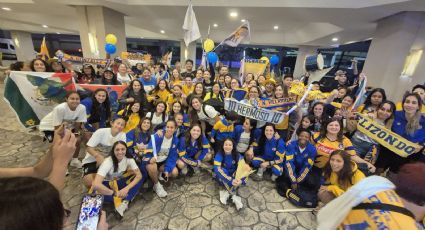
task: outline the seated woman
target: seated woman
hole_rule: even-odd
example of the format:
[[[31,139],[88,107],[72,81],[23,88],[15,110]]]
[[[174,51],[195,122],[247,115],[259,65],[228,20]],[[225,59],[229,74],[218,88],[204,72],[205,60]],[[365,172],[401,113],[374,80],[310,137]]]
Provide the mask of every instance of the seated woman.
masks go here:
[[[126,135],[127,145],[129,149],[129,153],[138,161],[139,157],[142,157],[146,149],[151,137],[152,131],[151,121],[147,118],[143,118],[140,122],[140,124],[136,128],[129,131]]]
[[[245,118],[243,125],[236,125],[233,134],[237,152],[245,157],[246,162],[251,162],[254,157],[254,154],[253,150],[254,146],[257,146],[256,140],[258,140],[258,139],[261,134],[261,129],[256,129],[257,121],[253,119]]]
[[[92,136],[87,143],[86,155],[82,162],[83,162],[83,181],[86,186],[90,188],[97,172],[98,168],[107,156],[108,156],[113,145],[117,141],[126,141],[126,135],[122,131],[125,126],[125,120],[122,118],[116,118],[112,123],[110,128],[102,128],[95,131]]]
[[[155,109],[153,112],[148,112],[146,115],[147,118],[149,118],[152,124],[153,131],[154,130],[155,130],[157,126],[164,124],[168,119],[168,114],[166,113],[167,107],[165,102],[164,102],[161,101],[156,104]]]
[[[120,108],[123,108],[127,105],[131,103],[138,102],[142,105],[142,109],[145,114],[151,107],[150,104],[148,104],[145,90],[144,89],[143,84],[137,79],[133,79],[130,83],[128,87],[123,92],[119,100],[120,106]]]
[[[126,143],[123,141],[116,141],[113,146],[109,157],[105,158],[105,159],[100,166],[94,179],[92,189],[101,194],[104,195],[105,202],[113,202],[116,210],[122,218],[124,213],[128,208],[128,204],[132,201],[137,194],[143,182],[141,173],[135,161],[128,153]]]
[[[176,163],[178,156],[178,145],[179,141],[175,135],[176,126],[176,122],[173,120],[168,120],[165,129],[165,133],[162,135],[155,134],[150,140],[144,156],[142,160],[145,165],[146,163],[146,169],[154,185],[153,189],[160,198],[165,197],[168,195],[159,181],[159,179],[163,179],[167,182],[170,177],[178,177],[178,171],[176,167]],[[161,178],[158,177],[158,172],[162,173]]]
[[[246,185],[246,178],[235,178],[235,174],[238,166],[239,161],[243,159],[241,155],[237,153],[236,149],[234,146],[232,139],[226,139],[220,152],[215,155],[214,162],[213,170],[216,178],[220,184],[225,187],[220,191],[220,202],[226,205],[228,200],[230,196],[232,196],[232,200],[235,205],[237,210],[240,210],[243,206],[241,199],[237,194],[237,190],[241,184]]]
[[[356,163],[351,160],[351,156],[346,151],[342,150],[336,150],[331,153],[330,158],[326,165],[324,169],[322,186],[320,188],[318,194],[319,200],[326,204],[342,194],[365,177],[365,176],[357,167]]]
[[[263,178],[263,174],[267,169],[271,169],[272,173],[271,181],[275,181],[277,177],[281,175],[283,170],[283,166],[285,147],[285,142],[280,138],[276,138],[274,124],[268,123],[263,127],[261,135],[258,141],[258,146],[254,148],[254,157],[252,161],[252,165],[256,168],[258,168],[255,179],[260,180]]]
[[[84,126],[85,132],[85,137],[87,141],[95,131],[100,128],[105,128],[110,121],[111,111],[108,93],[107,93],[106,89],[99,88],[94,91],[91,97],[84,98],[80,103],[85,106],[86,109],[87,121]]]
[[[150,93],[150,94],[148,97],[148,102],[150,102],[154,105],[161,101],[165,102],[167,99],[171,94],[171,90],[169,89],[167,81],[162,79],[163,80],[159,80],[158,84],[155,87]]]
[[[125,133],[126,133],[133,129],[137,127],[137,126],[140,122],[141,118],[143,118],[143,111],[141,107],[141,103],[136,101],[136,102],[131,103],[122,110],[121,110],[116,114],[122,117],[126,120],[126,125],[123,131]]]
[[[209,154],[209,149],[210,145],[207,139],[203,134],[200,124],[193,124],[185,135],[180,138],[179,145],[179,158],[177,161],[177,167],[180,169],[182,174],[185,175],[187,174],[189,168],[193,169],[194,172],[199,172],[199,168],[203,161],[207,162],[211,160],[213,155]]]
[[[309,130],[300,127],[296,132],[298,137],[298,139],[288,144],[286,148],[286,154],[285,169],[282,176],[277,179],[277,190],[279,194],[288,198],[290,202],[303,207],[315,207],[317,204],[317,192],[320,186],[320,177],[310,173],[316,156],[316,148],[309,141],[311,138],[311,134]]]

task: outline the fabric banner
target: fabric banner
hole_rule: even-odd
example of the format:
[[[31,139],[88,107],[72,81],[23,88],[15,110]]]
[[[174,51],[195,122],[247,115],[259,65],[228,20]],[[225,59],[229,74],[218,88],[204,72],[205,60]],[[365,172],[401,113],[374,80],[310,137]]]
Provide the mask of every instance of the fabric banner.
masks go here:
[[[267,61],[259,59],[244,59],[243,66],[243,79],[244,79],[246,74],[251,73],[255,75],[256,76],[263,74],[267,66]]]
[[[34,72],[12,71],[9,76],[6,82],[4,95],[4,99],[11,107],[15,112],[21,124],[26,127],[31,127],[39,124],[41,119],[54,109],[56,105],[64,101],[64,98],[68,91],[72,91],[75,90],[75,85],[71,73],[58,73]]]
[[[243,100],[247,94],[247,91],[244,89],[236,89],[232,90],[224,90],[224,97],[227,98],[233,98],[239,101]]]
[[[379,143],[398,155],[402,157],[406,157],[414,153],[415,149],[420,147],[419,145],[411,142],[402,137],[383,126],[376,123],[365,115],[357,114],[359,119],[357,125],[357,129]]]
[[[247,21],[240,26],[231,34],[224,40],[223,39],[222,44],[225,44],[229,46],[234,47],[238,46],[242,41],[244,39],[247,37],[251,38],[250,37],[250,26],[248,21]]]
[[[225,98],[225,104],[224,106],[225,110],[229,111],[233,111],[237,113],[242,116],[261,121],[277,124],[281,123],[283,121],[285,114],[274,110],[270,110],[266,109],[253,107],[254,106],[241,102],[240,102],[232,98]]]
[[[275,99],[259,99],[258,102],[258,106],[262,108],[268,109],[281,111],[285,111],[290,107],[294,106],[296,103],[297,98],[295,97],[287,97],[289,98]]]
[[[151,58],[151,55],[149,54],[134,53],[126,52],[121,52],[121,56],[120,54],[121,59],[136,60],[148,62],[150,62]]]
[[[69,54],[63,54],[63,59],[66,60],[77,62],[86,63],[94,64],[107,65],[110,61],[111,60],[104,59],[86,58],[81,57],[77,56],[67,55]]]

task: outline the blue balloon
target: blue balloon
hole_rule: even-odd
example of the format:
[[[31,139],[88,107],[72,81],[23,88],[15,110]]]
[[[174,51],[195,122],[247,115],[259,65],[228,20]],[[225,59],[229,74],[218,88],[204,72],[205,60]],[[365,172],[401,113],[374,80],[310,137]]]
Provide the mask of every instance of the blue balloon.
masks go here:
[[[214,52],[209,52],[207,55],[208,62],[213,64],[217,62],[218,61],[218,57],[216,53]]]
[[[105,46],[105,51],[109,54],[114,54],[116,51],[116,46],[112,44],[107,43]]]
[[[270,63],[273,65],[275,65],[279,63],[279,57],[276,55],[272,55],[270,58]]]

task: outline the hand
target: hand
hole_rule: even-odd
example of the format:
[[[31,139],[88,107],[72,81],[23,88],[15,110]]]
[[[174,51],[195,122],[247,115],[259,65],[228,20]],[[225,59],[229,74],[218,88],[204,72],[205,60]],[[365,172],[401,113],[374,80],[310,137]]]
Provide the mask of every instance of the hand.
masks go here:
[[[280,134],[279,136],[278,132],[274,132],[276,133],[274,135],[276,139],[280,139]]]
[[[121,198],[123,199],[123,198],[127,197],[128,193],[128,189],[126,188],[122,188],[124,189],[119,190],[117,194],[116,195]]]
[[[328,190],[327,186],[322,186],[324,185],[320,186],[319,191],[320,192],[324,192],[328,191]]]
[[[415,148],[414,153],[417,153],[423,149],[423,146],[418,146],[420,147]]]
[[[297,190],[298,188],[298,184],[292,184],[291,187],[293,190]]]
[[[246,151],[245,156],[247,160],[252,160],[254,156],[253,150],[254,149],[250,148]]]
[[[235,187],[239,187],[237,186],[241,185],[241,180],[237,179],[235,179],[232,181],[232,185]]]
[[[183,94],[180,96],[184,99],[186,99],[188,97],[184,94]]]
[[[101,211],[101,213],[99,221],[97,226],[97,230],[108,230],[109,226],[106,220],[106,213],[105,211]]]
[[[135,101],[134,98],[130,97],[125,100],[129,103],[131,103]]]
[[[163,135],[163,130],[159,129],[160,130],[157,130],[156,134],[160,137],[164,136]]]
[[[375,112],[371,112],[367,114],[368,117],[373,120],[376,119],[377,116]]]
[[[260,167],[263,168],[267,168],[269,166],[269,162],[264,162],[260,164]]]
[[[137,148],[140,152],[141,151],[145,150],[147,146],[145,144],[141,143],[139,144],[137,144]]]
[[[332,96],[337,96],[339,92],[338,91],[337,89],[334,89],[331,93]]]
[[[370,163],[366,164],[368,165],[368,168],[369,172],[374,173],[376,171],[376,167]]]
[[[62,125],[55,131],[54,136],[54,140],[51,149],[52,150],[52,154],[53,164],[58,164],[66,166],[70,161],[73,156],[74,152],[75,152],[77,139],[76,139],[74,134],[72,134],[71,130],[65,129],[64,125]],[[63,137],[61,137],[61,133],[63,133]]]
[[[156,157],[152,157],[149,162],[151,164],[153,164],[157,162],[157,161]]]
[[[215,139],[211,137],[210,140],[211,143],[215,143]]]

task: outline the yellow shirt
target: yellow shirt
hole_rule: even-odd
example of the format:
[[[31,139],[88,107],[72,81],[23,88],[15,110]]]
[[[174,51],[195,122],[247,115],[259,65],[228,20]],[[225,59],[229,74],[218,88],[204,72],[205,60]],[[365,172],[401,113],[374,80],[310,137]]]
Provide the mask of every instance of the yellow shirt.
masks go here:
[[[378,229],[401,230],[413,230],[420,229],[414,219],[406,215],[402,214],[398,212],[373,209],[360,209],[356,210],[351,210],[344,220],[340,225],[338,229],[340,230],[347,229],[366,229],[371,230]],[[378,193],[364,200],[363,203],[378,203],[389,204],[401,207],[405,207],[401,200],[399,196],[392,190],[386,190]]]
[[[159,99],[164,102],[166,102],[169,95],[171,95],[171,93],[169,91],[165,90],[158,90],[160,91],[156,91],[152,93],[152,95],[153,97],[158,96],[159,96]]]
[[[194,89],[194,85],[193,85],[190,87],[186,86],[188,85],[183,85],[182,88],[183,95],[184,94],[187,96],[192,93]]]
[[[338,176],[336,173],[332,172],[329,178],[325,180],[325,185],[327,186],[329,191],[331,192],[337,197],[341,195],[351,187],[357,183],[361,180],[365,178],[365,176],[359,169],[358,171],[357,165],[355,162],[351,162],[354,174],[351,179],[352,184],[348,183],[344,185],[339,184]]]
[[[140,122],[141,119],[138,113],[132,113],[129,117],[126,123],[126,125],[122,132],[126,133],[129,132],[131,130],[136,128]],[[124,110],[121,110],[116,114],[121,115],[124,113]]]
[[[353,146],[351,142],[348,138],[344,136],[342,142],[336,141],[331,141],[326,137],[320,137],[320,133],[315,133],[313,139],[315,146],[317,150],[317,154],[316,159],[314,165],[315,166],[319,168],[324,168],[324,167],[328,161],[331,153],[336,150],[345,150],[352,156],[356,155],[356,153]]]

